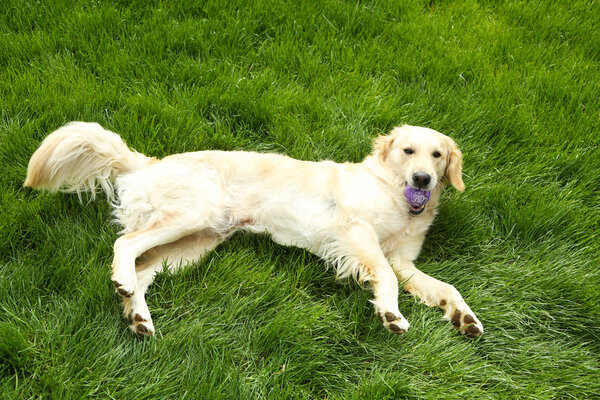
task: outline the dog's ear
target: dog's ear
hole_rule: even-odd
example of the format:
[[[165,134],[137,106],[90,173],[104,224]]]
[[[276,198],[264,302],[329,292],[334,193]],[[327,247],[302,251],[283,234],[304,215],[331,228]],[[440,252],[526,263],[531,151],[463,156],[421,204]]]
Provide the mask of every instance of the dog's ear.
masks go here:
[[[448,138],[449,144],[449,148],[446,167],[445,176],[448,180],[457,190],[462,191],[466,188],[462,179],[462,154],[456,144],[452,139]]]
[[[393,143],[397,136],[400,128],[395,128],[389,133],[385,135],[381,135],[373,139],[373,150],[372,154],[381,159],[381,160],[385,160],[391,150]]]

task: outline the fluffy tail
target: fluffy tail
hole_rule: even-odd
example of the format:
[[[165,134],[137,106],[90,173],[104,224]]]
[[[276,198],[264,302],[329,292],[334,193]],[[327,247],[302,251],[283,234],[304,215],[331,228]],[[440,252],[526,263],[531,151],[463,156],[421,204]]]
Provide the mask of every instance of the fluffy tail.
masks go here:
[[[106,192],[109,199],[114,196],[112,182],[117,175],[121,173],[141,168],[149,163],[150,158],[129,149],[119,135],[104,129],[98,123],[71,122],[50,134],[41,144],[29,161],[27,176],[23,186],[46,189],[53,191],[60,190],[68,192],[76,192],[80,196],[81,192],[89,191],[94,199],[98,185]]]

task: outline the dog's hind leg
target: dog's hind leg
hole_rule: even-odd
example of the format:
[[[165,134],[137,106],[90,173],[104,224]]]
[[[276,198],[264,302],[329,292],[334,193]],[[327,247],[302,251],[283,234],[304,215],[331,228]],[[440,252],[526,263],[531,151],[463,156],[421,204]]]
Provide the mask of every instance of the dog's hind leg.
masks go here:
[[[120,237],[115,241],[114,248],[114,257],[112,266],[113,270],[112,279],[118,293],[125,297],[131,297],[135,292],[137,278],[135,268],[135,260],[144,253],[153,248],[170,243],[174,242],[182,238],[198,232],[204,232],[211,226],[205,221],[194,221],[187,220],[181,217],[176,218],[172,217],[162,219],[140,229],[126,234]]]
[[[129,297],[123,297],[124,315],[129,320],[131,330],[140,335],[151,335],[155,332],[150,312],[145,300],[146,291],[153,281],[157,272],[161,271],[164,264],[172,272],[185,267],[189,264],[200,260],[205,254],[213,249],[227,237],[225,236],[202,233],[197,233],[182,238],[174,242],[159,246],[145,252],[136,261],[136,271],[137,283],[133,295]]]

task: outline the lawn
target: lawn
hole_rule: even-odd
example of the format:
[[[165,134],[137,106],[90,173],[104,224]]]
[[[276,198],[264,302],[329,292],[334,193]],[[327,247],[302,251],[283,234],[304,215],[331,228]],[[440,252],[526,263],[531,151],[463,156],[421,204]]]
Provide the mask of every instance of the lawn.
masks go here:
[[[231,399],[292,398],[369,399],[600,399],[600,3],[596,1],[299,1],[85,1],[63,0],[31,2],[3,0],[0,17],[0,398]],[[105,199],[79,202],[77,196],[34,191],[22,187],[29,158],[46,134],[71,120],[95,121],[122,135],[132,148],[154,157],[204,149],[276,151],[307,160],[360,161],[370,150],[371,139],[402,123],[432,127],[454,138],[464,152],[465,193],[448,188],[417,265],[422,270],[457,287],[485,326],[484,336],[473,340],[458,335],[438,310],[425,307],[405,292],[399,295],[400,310],[412,325],[408,333],[399,336],[388,333],[373,314],[369,294],[353,282],[339,283],[318,258],[299,249],[277,246],[267,236],[238,235],[180,274],[161,273],[146,295],[158,335],[142,340],[129,331],[109,276],[113,243],[118,234]]]

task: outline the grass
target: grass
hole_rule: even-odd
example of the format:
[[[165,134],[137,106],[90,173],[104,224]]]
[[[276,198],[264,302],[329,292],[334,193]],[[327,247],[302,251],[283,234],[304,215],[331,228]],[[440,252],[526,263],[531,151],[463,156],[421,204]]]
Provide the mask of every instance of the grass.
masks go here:
[[[600,100],[600,5],[597,1],[547,2],[507,1],[411,1],[229,2],[55,1],[29,2],[5,0],[0,16],[0,398],[232,398],[579,399],[600,398],[600,189]],[[456,335],[437,310],[427,308],[402,292],[399,307],[412,325],[406,336],[389,335],[373,315],[368,294],[353,284],[338,284],[317,258],[299,249],[276,246],[268,238],[239,234],[194,266],[177,275],[161,274],[147,295],[158,336],[144,340],[131,335],[120,315],[120,306],[109,279],[112,245],[117,236],[106,201],[80,204],[75,196],[36,192],[21,188],[29,158],[45,135],[70,120],[95,121],[121,134],[133,148],[153,156],[203,149],[275,151],[310,160],[358,161],[369,152],[371,138],[403,123],[429,126],[454,137],[464,152],[466,193],[449,190],[417,264],[421,269],[456,286],[487,328],[483,337],[473,341]]]

